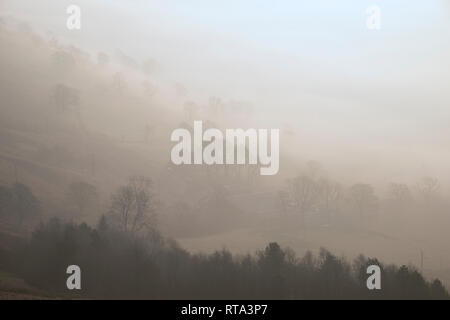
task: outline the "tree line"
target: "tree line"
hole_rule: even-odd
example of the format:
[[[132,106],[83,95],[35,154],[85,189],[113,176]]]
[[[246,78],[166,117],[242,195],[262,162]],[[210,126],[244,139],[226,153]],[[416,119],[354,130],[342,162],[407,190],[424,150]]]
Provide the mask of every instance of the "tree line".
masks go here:
[[[439,194],[440,186],[438,179],[431,177],[424,177],[412,186],[403,183],[393,182],[388,185],[386,197],[380,197],[370,183],[357,183],[347,186],[322,174],[319,165],[315,163],[310,163],[309,168],[299,175],[287,180],[286,184],[278,192],[277,196],[278,202],[277,206],[281,216],[296,216],[303,226],[308,216],[315,215],[321,217],[323,221],[330,224],[349,217],[362,221],[377,216],[381,213],[385,214],[400,215],[408,211],[415,211],[420,210],[440,212],[448,206]]]
[[[263,249],[253,254],[235,255],[225,249],[209,254],[193,254],[179,247],[174,240],[162,236],[156,228],[155,217],[156,200],[152,192],[152,181],[144,177],[133,177],[112,195],[108,212],[101,217],[96,226],[90,226],[84,223],[65,222],[58,218],[52,218],[39,224],[29,238],[14,242],[10,250],[0,250],[0,268],[18,275],[31,284],[56,296],[64,296],[94,298],[196,299],[422,299],[449,299],[448,292],[439,280],[428,281],[412,266],[384,265],[376,259],[360,256],[352,261],[336,256],[323,248],[316,256],[310,252],[299,258],[290,248],[282,248],[275,242],[270,243]],[[40,211],[39,201],[24,184],[16,184],[11,187],[0,187],[1,215],[14,213],[18,223],[22,223],[24,218],[38,215]],[[89,201],[95,201],[96,196],[91,194],[89,185],[76,183],[69,186],[68,193],[80,210],[84,210]],[[77,292],[68,291],[66,287],[66,267],[74,264],[80,266],[82,273],[82,290]],[[381,267],[382,290],[367,290],[367,266],[374,264]]]
[[[385,265],[376,260],[361,256],[350,262],[323,249],[316,256],[309,252],[298,258],[290,248],[282,249],[275,241],[254,254],[234,255],[225,249],[211,254],[192,254],[180,248],[173,240],[163,238],[155,229],[137,233],[118,228],[103,215],[96,227],[80,224],[64,223],[54,218],[40,225],[26,243],[8,259],[8,266],[31,284],[53,294],[67,296],[69,292],[66,287],[66,267],[73,264],[80,266],[82,273],[82,289],[72,295],[90,298],[194,299],[407,299],[448,299],[449,295],[439,280],[427,281],[414,267]],[[381,290],[367,290],[367,267],[374,264],[381,266]]]

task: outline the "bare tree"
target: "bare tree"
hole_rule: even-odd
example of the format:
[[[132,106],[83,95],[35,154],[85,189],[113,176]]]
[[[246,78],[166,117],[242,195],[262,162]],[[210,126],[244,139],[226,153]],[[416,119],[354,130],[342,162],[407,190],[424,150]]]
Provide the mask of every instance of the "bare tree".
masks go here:
[[[151,192],[151,188],[152,184],[150,179],[140,176],[130,178],[129,183],[125,186],[120,187],[116,193],[112,197],[111,209],[110,212],[118,223],[121,229],[127,232],[136,233],[145,228],[151,228],[154,221],[154,212],[155,206],[153,195]]]
[[[130,56],[129,56],[120,50],[116,50],[114,54],[116,59],[122,66],[132,69],[137,69],[139,65],[137,61],[133,58]]]
[[[397,201],[401,201],[410,200],[412,196],[408,186],[405,184],[395,183],[391,183],[389,187],[389,192],[390,198]]]
[[[280,207],[282,216],[286,216],[288,208],[289,202],[289,194],[288,192],[284,190],[280,190],[277,194],[278,198],[278,202]]]
[[[191,121],[195,119],[197,115],[199,108],[195,102],[191,101],[186,101],[184,104],[183,110],[189,120]]]
[[[411,192],[409,188],[406,184],[395,183],[391,183],[389,186],[389,199],[394,207],[394,209],[400,212],[402,212],[405,206],[409,204],[413,199]]]
[[[117,72],[113,75],[112,82],[112,86],[114,90],[120,93],[122,93],[127,87],[127,82],[122,72]]]
[[[376,208],[378,204],[378,200],[371,185],[359,183],[354,185],[350,189],[350,197],[352,201],[356,207],[359,214],[362,217],[370,211],[372,211]]]
[[[418,183],[417,183],[416,187],[420,195],[422,196],[425,201],[429,201],[436,197],[438,193],[440,187],[438,179],[430,177],[425,177]]]
[[[74,68],[76,64],[76,61],[72,54],[63,50],[59,50],[52,54],[52,62],[57,71],[62,73],[66,73]]]
[[[57,108],[62,111],[67,111],[72,107],[76,107],[80,104],[79,92],[75,89],[60,83],[53,87],[52,95],[52,99]]]
[[[318,185],[316,181],[311,177],[306,175],[302,175],[295,178],[289,182],[289,191],[293,206],[294,206],[300,215],[301,221],[304,225],[305,219],[305,215],[309,212],[313,210],[319,195],[320,190]]]
[[[326,216],[329,224],[330,223],[332,214],[334,214],[338,211],[340,202],[342,198],[342,186],[338,183],[324,178],[318,181],[320,193],[319,194],[320,199],[319,203],[321,210]]]
[[[41,210],[39,201],[34,195],[29,187],[25,185],[20,183],[16,183],[11,189],[13,198],[12,201],[13,205],[12,208],[13,212],[17,217],[17,221],[19,228],[22,227],[23,223],[27,218],[31,218],[36,217],[40,214]]]

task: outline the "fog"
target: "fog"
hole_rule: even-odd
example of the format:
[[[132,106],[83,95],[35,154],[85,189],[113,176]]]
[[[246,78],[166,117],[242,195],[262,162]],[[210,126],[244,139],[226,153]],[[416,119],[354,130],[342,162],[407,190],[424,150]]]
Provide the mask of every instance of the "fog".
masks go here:
[[[450,114],[450,42],[450,7],[445,0],[419,1],[376,1],[381,10],[381,31],[368,30],[366,9],[373,1],[285,1],[275,6],[272,1],[184,1],[102,1],[76,0],[81,10],[81,30],[68,30],[66,8],[75,1],[27,0],[4,0],[0,2],[0,132],[0,184],[6,187],[18,182],[29,186],[41,204],[40,218],[26,222],[22,233],[29,236],[36,225],[55,216],[74,223],[86,222],[92,226],[111,211],[115,192],[138,175],[152,180],[152,222],[163,236],[175,239],[180,247],[194,253],[228,248],[232,253],[251,253],[272,241],[288,246],[300,255],[325,247],[341,257],[374,256],[389,263],[414,265],[427,277],[438,277],[448,286],[450,282],[450,255],[448,249],[450,218],[450,152],[448,145]],[[276,176],[258,176],[247,166],[229,171],[219,166],[174,166],[170,161],[170,133],[181,126],[192,130],[194,120],[203,120],[208,128],[280,128],[280,170]],[[77,182],[87,182],[96,198],[84,206],[71,201]],[[310,200],[298,190],[314,190]],[[15,224],[4,217],[3,225]]]

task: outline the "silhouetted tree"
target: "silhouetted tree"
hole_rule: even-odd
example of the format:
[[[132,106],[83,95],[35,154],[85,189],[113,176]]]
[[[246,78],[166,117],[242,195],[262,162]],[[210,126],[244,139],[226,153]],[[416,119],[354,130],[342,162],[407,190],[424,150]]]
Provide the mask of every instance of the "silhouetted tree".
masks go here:
[[[186,101],[184,104],[183,110],[186,115],[188,120],[190,121],[195,120],[199,108],[195,102],[191,101]]]
[[[372,211],[377,208],[378,200],[375,195],[374,190],[372,186],[368,184],[363,184],[359,183],[354,185],[350,189],[350,196],[351,200],[355,206],[360,216],[361,217],[365,216],[368,212]]]
[[[323,248],[317,258],[309,252],[301,259],[297,259],[291,249],[283,249],[274,241],[256,255],[234,256],[227,250],[217,251],[211,254],[191,254],[179,248],[175,242],[166,240],[154,230],[138,238],[109,224],[106,217],[102,217],[96,229],[83,224],[63,224],[57,219],[53,219],[37,228],[30,239],[21,249],[16,251],[16,265],[11,266],[28,282],[49,292],[67,294],[65,268],[70,264],[77,264],[83,269],[83,286],[79,296],[89,298],[203,299],[309,299],[313,298],[328,299],[353,299],[376,298],[403,299],[449,299],[448,293],[438,279],[429,284],[417,271],[406,267],[384,266],[377,260],[360,257],[351,266],[344,258],[338,258]],[[382,289],[375,292],[368,292],[365,282],[367,278],[366,269],[369,264],[378,264],[382,269]]]
[[[311,177],[306,175],[302,175],[297,177],[290,181],[289,186],[289,191],[292,202],[297,211],[300,216],[302,224],[306,223],[305,222],[305,215],[313,210],[319,195],[320,190],[318,185],[316,181]]]
[[[80,98],[78,90],[70,87],[63,84],[58,84],[54,86],[52,93],[52,99],[54,103],[59,110],[66,111],[73,107],[78,107],[80,102]]]
[[[430,177],[425,177],[418,183],[417,183],[416,187],[419,193],[424,200],[428,202],[432,200],[432,199],[436,197],[439,189],[440,188],[438,179]]]
[[[38,200],[33,194],[29,187],[25,185],[20,183],[16,183],[11,189],[12,198],[12,206],[13,214],[16,216],[19,227],[21,227],[25,219],[38,216],[40,213],[40,205]]]
[[[341,185],[339,183],[323,178],[318,181],[319,195],[319,203],[320,209],[327,219],[328,223],[332,222],[331,221],[331,216],[336,213],[339,209],[339,205],[342,198],[342,193],[343,193]]]
[[[112,195],[112,200],[110,212],[113,218],[119,225],[121,229],[127,232],[136,233],[145,228],[151,228],[154,222],[154,212],[155,206],[153,195],[151,192],[151,188],[152,184],[150,179],[140,176],[130,178],[129,183],[125,186],[120,187],[116,193]]]
[[[127,87],[127,83],[123,73],[119,72],[115,73],[113,76],[112,82],[113,80],[112,86],[114,90],[120,93],[124,91]]]
[[[12,208],[13,195],[10,189],[10,188],[4,186],[0,186],[0,216],[7,216],[9,215]]]
[[[63,50],[59,50],[52,54],[52,60],[53,64],[57,70],[57,71],[62,73],[66,73],[74,68],[76,64],[76,61],[72,54]]]
[[[412,199],[412,195],[408,186],[404,184],[395,183],[391,183],[389,187],[389,195],[392,200],[397,203],[402,203],[413,200]]]

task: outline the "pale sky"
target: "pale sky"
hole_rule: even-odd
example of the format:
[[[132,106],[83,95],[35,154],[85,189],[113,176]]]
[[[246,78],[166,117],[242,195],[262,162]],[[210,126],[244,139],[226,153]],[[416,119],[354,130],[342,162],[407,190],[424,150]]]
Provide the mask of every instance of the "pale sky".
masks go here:
[[[399,151],[399,155],[412,145],[417,148],[432,149],[431,153],[436,161],[448,162],[442,152],[446,152],[450,133],[450,61],[450,4],[444,0],[380,0],[376,1],[346,0],[283,1],[255,0],[242,1],[180,0],[149,1],[143,0],[33,0],[3,0],[3,10],[28,21],[35,30],[50,31],[60,39],[94,53],[100,50],[111,53],[119,49],[141,62],[148,57],[154,58],[161,66],[160,77],[182,83],[188,90],[190,99],[204,102],[210,96],[251,101],[268,120],[286,123],[303,134],[318,137],[334,136],[339,142],[369,144],[384,143]],[[75,32],[66,29],[66,9],[69,4],[78,4],[82,11],[82,30]],[[381,9],[381,31],[369,31],[366,26],[366,8],[375,4]]]

